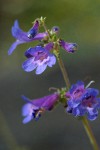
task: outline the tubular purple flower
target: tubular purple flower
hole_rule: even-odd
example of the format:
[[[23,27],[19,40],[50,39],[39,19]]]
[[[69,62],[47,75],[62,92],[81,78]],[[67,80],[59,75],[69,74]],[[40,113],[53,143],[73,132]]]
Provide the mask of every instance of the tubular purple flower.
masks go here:
[[[59,43],[62,48],[63,46],[63,50],[64,49],[69,53],[74,53],[77,49],[77,44],[75,43],[70,43],[63,41],[65,40],[60,40]]]
[[[23,31],[23,30],[20,29],[17,19],[14,23],[14,26],[12,28],[12,34],[15,39],[16,37],[16,40],[11,46],[8,51],[8,55],[11,55],[12,53],[18,45],[29,42],[36,40],[41,40],[48,35],[46,34],[48,33],[43,32],[45,33],[37,33],[38,31],[38,26],[36,21],[35,28],[34,30],[34,25],[31,31],[30,32],[31,35],[32,33],[31,38],[28,38],[29,32],[28,33]],[[34,33],[34,37],[33,35]]]
[[[98,110],[100,107],[100,98],[99,98],[96,96],[100,93],[99,92],[97,89],[91,88],[86,88],[84,87],[84,83],[82,81],[78,81],[76,84],[72,85],[70,90],[66,93],[66,98],[68,99],[67,104],[68,105],[66,110],[68,113],[72,113],[75,116],[84,116],[86,114],[89,120],[94,120],[96,119],[98,114]]]
[[[56,57],[48,51],[50,51],[51,48],[52,50],[52,43],[47,44],[45,47],[39,46],[37,46],[33,48],[30,48],[25,52],[25,56],[29,59],[27,60],[22,64],[22,68],[27,72],[28,72],[32,71],[36,69],[36,74],[40,74],[45,71],[45,68],[46,70],[47,66],[52,67],[56,62]]]
[[[23,96],[21,97],[27,102],[22,108],[22,116],[23,116],[25,117],[23,121],[24,124],[27,123],[33,119],[38,120],[43,112],[48,111],[46,110],[51,111],[55,105],[58,101],[59,99],[59,94],[57,93],[56,93],[49,95],[38,99],[32,100],[28,99],[27,97]]]

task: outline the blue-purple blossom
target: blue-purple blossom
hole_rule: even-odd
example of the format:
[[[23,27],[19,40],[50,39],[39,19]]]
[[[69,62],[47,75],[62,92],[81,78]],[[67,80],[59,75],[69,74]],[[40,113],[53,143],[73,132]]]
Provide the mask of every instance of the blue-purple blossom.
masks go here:
[[[21,29],[20,29],[18,21],[17,20],[14,22],[14,26],[12,28],[12,34],[13,36],[16,40],[11,46],[8,51],[8,55],[11,55],[12,53],[18,45],[21,45],[19,44],[30,42],[36,40],[42,40],[46,35],[47,37],[47,33],[43,32],[45,33],[38,33],[38,26],[39,25],[35,24],[32,29],[27,32],[25,32]],[[34,27],[35,25],[35,29]],[[29,38],[30,37],[32,38]]]
[[[22,108],[22,116],[26,117],[23,119],[23,122],[24,124],[27,123],[33,119],[38,120],[43,112],[47,111],[48,109],[48,111],[52,110],[55,105],[58,101],[59,99],[59,94],[57,93],[55,93],[50,95],[37,99],[31,100],[24,96],[21,97],[27,102]]]
[[[45,68],[46,70],[47,66],[52,67],[56,62],[56,58],[52,53],[51,55],[50,51],[53,47],[53,43],[50,43],[48,44],[44,47],[40,46],[32,47],[34,48],[29,48],[25,53],[25,55],[28,59],[22,64],[22,68],[27,72],[28,72],[32,71],[36,69],[36,74],[40,74],[45,71]]]
[[[92,88],[86,88],[84,87],[84,83],[82,81],[78,81],[77,83],[71,86],[71,88],[66,94],[67,100],[68,98],[67,105],[68,105],[66,110],[67,110],[68,113],[72,113],[75,116],[84,116],[86,114],[89,120],[94,120],[96,119],[98,114],[98,110],[100,107],[100,98],[97,97],[99,93],[100,92],[96,89]]]
[[[53,26],[55,27],[51,27],[53,28],[51,29],[54,33],[58,33],[60,29],[59,28],[58,26]]]
[[[59,41],[61,48],[62,46],[64,50],[65,49],[68,53],[74,53],[77,49],[77,44],[75,43],[70,43],[63,41],[65,40],[61,40]]]

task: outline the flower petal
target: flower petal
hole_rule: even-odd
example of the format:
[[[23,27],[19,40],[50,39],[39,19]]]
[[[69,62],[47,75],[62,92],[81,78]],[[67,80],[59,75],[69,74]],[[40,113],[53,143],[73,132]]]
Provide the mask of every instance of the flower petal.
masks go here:
[[[97,113],[92,114],[88,113],[87,118],[88,116],[88,119],[92,121],[96,119],[98,115],[98,110]]]
[[[32,104],[28,103],[26,104],[22,107],[22,116],[27,116],[29,114],[32,107]]]
[[[22,65],[22,68],[27,72],[29,72],[33,70],[37,67],[37,64],[35,63],[34,58],[29,58],[29,59],[25,61]]]
[[[80,99],[79,101],[75,101],[75,102],[71,99],[67,101],[68,106],[72,108],[73,108],[77,107],[80,103]]]
[[[14,26],[12,28],[12,35],[17,39],[25,41],[26,37],[28,39],[26,32],[25,32],[21,29],[20,29],[17,19],[14,23]]]
[[[36,74],[40,74],[43,73],[47,66],[47,64],[43,64],[39,66],[36,68]]]
[[[15,20],[14,25],[12,28],[12,31],[11,29],[13,37],[17,38],[18,33],[22,30],[19,28],[19,25],[18,20]]]
[[[34,56],[34,57],[38,55],[38,51],[40,53],[41,52],[45,52],[46,50],[41,46],[37,46],[30,48],[25,52],[25,56],[28,58],[29,58],[33,56]]]
[[[22,124],[25,124],[32,120],[34,118],[32,116],[28,116],[24,118],[22,122],[24,123]]]
[[[32,39],[35,40],[41,40],[47,36],[47,33],[45,32],[41,33],[39,33]]]
[[[72,114],[75,116],[80,116],[80,111],[77,107],[72,110]]]
[[[8,55],[11,55],[12,53],[18,45],[24,43],[24,42],[18,40],[14,42],[11,46],[8,51]]]
[[[40,106],[46,109],[47,110],[51,110],[54,106],[57,101],[58,101],[59,97],[59,95],[57,94],[53,94],[48,96],[47,95],[46,101],[45,99],[44,103]]]
[[[56,63],[56,58],[53,54],[51,57],[50,55],[50,58],[48,62],[48,66],[51,67]]]
[[[53,42],[49,42],[51,43],[46,44],[44,48],[48,51],[52,50],[54,45]]]

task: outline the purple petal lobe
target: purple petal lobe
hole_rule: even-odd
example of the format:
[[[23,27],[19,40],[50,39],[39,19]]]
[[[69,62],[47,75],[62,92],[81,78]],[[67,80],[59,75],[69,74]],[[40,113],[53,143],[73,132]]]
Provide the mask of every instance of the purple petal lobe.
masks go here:
[[[24,118],[22,122],[24,123],[22,124],[25,124],[32,120],[32,116],[26,116],[28,117]]]
[[[78,108],[75,108],[75,110],[74,108],[72,112],[74,116],[80,116],[80,112]]]
[[[28,103],[26,104],[22,107],[22,114],[23,116],[27,116],[30,112],[30,110],[32,106],[32,104]]]
[[[47,66],[47,64],[43,64],[39,66],[36,68],[36,74],[40,74],[43,73]]]
[[[8,51],[8,55],[11,55],[12,53],[19,44],[23,43],[25,42],[21,42],[17,40],[17,41],[12,44]]]
[[[29,59],[25,61],[22,65],[22,68],[27,72],[29,72],[33,70],[37,67],[37,65],[34,61],[34,58],[29,58]]]
[[[31,103],[32,105],[32,101],[28,98],[25,96],[23,95],[21,96],[23,100],[24,100],[28,103]]]
[[[12,34],[16,39],[23,40],[23,42],[25,37],[26,39],[26,32],[25,32],[22,30],[20,29],[17,19],[14,23],[14,26],[12,28]],[[27,39],[28,39],[28,38],[27,37]]]
[[[54,45],[53,42],[51,42],[47,44],[46,45],[44,48],[49,51],[52,50]]]
[[[93,115],[88,115],[88,119],[92,121],[96,119],[98,115],[99,114],[95,114]]]
[[[34,40],[41,40],[47,36],[47,33],[43,32],[44,33],[38,33],[34,38]]]
[[[45,109],[51,111],[49,110],[53,110],[52,109],[57,101],[58,101],[59,97],[59,95],[57,94],[52,94],[48,96],[47,97],[45,102],[44,100],[44,103],[42,105],[43,109],[44,107]]]
[[[32,57],[33,55],[34,57],[39,55],[41,53],[45,51],[45,49],[44,48],[40,46],[35,46],[37,47],[30,48],[25,52],[25,56],[28,58]]]
[[[17,37],[17,36],[20,31],[18,20],[15,20],[14,25],[12,28],[12,34],[16,39]]]
[[[53,55],[51,55],[49,61],[48,62],[48,66],[51,67],[56,63],[56,57]]]

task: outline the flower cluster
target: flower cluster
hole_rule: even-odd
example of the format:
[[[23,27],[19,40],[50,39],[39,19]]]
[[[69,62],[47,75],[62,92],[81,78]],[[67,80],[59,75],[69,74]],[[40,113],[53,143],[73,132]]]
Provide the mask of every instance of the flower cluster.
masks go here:
[[[56,64],[56,59],[58,60],[61,68],[65,80],[65,74],[64,66],[60,64],[59,57],[60,52],[59,50],[61,46],[67,53],[74,53],[77,49],[77,44],[75,43],[69,43],[58,37],[59,29],[59,27],[55,26],[49,30],[46,28],[45,23],[45,18],[42,17],[35,20],[31,29],[30,28],[28,32],[25,32],[21,29],[20,28],[17,19],[14,23],[14,25],[12,28],[12,35],[17,40],[13,43],[8,51],[8,55],[11,55],[18,45],[25,43],[32,42],[38,40],[39,44],[26,50],[24,54],[27,59],[23,62],[22,67],[26,72],[30,72],[34,70],[35,70],[36,74],[40,74],[44,72],[47,67],[51,67]],[[62,88],[61,90],[57,90],[56,93],[51,94],[47,96],[37,99],[31,100],[24,96],[21,97],[27,102],[23,107],[22,110],[22,114],[24,118],[23,121],[24,124],[32,120],[33,119],[38,120],[42,114],[46,111],[51,111],[54,107],[55,105],[59,103],[63,103],[65,108],[66,108],[66,112],[67,112],[79,117],[82,116],[87,115],[88,119],[90,120],[94,120],[96,119],[98,114],[98,110],[100,107],[100,98],[97,97],[99,93],[99,91],[98,90],[93,88],[85,87],[83,82],[79,80],[76,84],[72,85],[70,89],[66,88]],[[44,27],[44,32],[40,32],[40,27]]]
[[[100,98],[99,98],[96,96],[100,93],[99,92],[97,89],[91,88],[85,88],[84,83],[82,81],[78,81],[76,84],[72,85],[70,90],[66,93],[66,98],[68,99],[67,104],[68,105],[66,109],[66,110],[68,113],[72,113],[75,116],[84,116],[86,113],[89,120],[94,120],[96,119],[98,114],[98,110],[100,107]]]
[[[41,114],[45,112],[46,110],[51,111],[54,107],[56,105],[60,103],[63,103],[65,108],[66,108],[66,112],[73,114],[76,117],[80,117],[86,115],[87,115],[88,119],[91,120],[91,121],[96,119],[98,115],[98,109],[100,109],[100,97],[97,97],[99,93],[100,92],[96,89],[92,88],[87,88],[84,86],[84,82],[80,81],[76,82],[78,83],[72,85],[69,91],[65,88],[60,89],[55,93],[49,95],[38,99],[31,100],[24,96],[21,97],[27,102],[22,108],[22,115],[25,117],[23,121],[24,124],[32,120],[33,119],[37,120],[40,118]]]
[[[74,53],[77,49],[77,44],[75,43],[71,43],[65,42],[65,41],[58,38],[59,27],[54,27],[49,31],[45,29],[45,31],[41,33],[42,32],[39,32],[40,27],[44,27],[44,24],[45,20],[42,16],[39,20],[39,18],[34,21],[33,26],[28,32],[25,32],[21,29],[20,28],[17,19],[14,23],[14,25],[12,28],[12,34],[13,36],[16,40],[11,46],[9,50],[8,51],[8,55],[11,55],[12,53],[18,45],[29,42],[36,41],[36,40],[39,41],[39,44],[34,47],[29,48],[25,53],[25,55],[27,59],[22,65],[22,68],[27,72],[28,72],[32,71],[36,69],[36,74],[40,74],[48,67],[46,66],[52,67],[56,62],[56,57],[54,56],[57,56],[59,52],[58,51],[58,47],[62,47],[64,49],[69,53]]]

